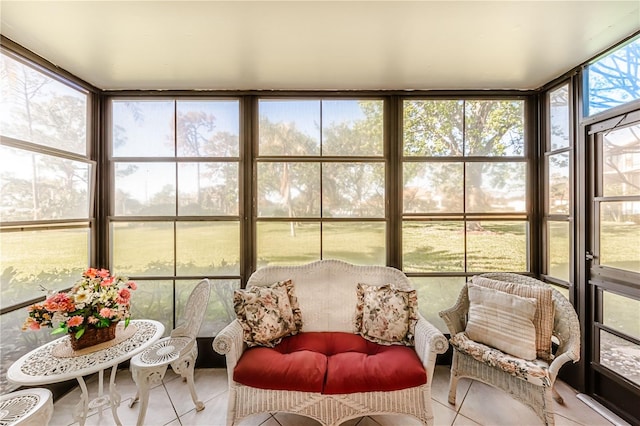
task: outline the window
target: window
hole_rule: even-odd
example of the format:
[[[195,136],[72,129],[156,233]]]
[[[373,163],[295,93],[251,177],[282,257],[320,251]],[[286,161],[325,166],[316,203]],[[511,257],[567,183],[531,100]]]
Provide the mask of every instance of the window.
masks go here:
[[[572,112],[571,104],[572,98],[569,83],[565,83],[551,90],[546,95],[547,115],[546,119],[547,123],[545,139],[545,216],[545,251],[543,273],[553,281],[560,280],[563,285],[567,285],[571,280],[571,257],[573,237],[571,228],[572,212],[572,157],[573,153]]]
[[[522,272],[529,272],[529,228],[527,159],[525,153],[524,100],[510,100],[436,99],[420,100],[406,99],[403,104],[402,219],[402,268],[412,279],[419,291],[421,311],[435,324],[446,330],[436,313],[454,304],[460,289],[468,276],[492,270]]]
[[[111,172],[111,215],[109,221],[109,236],[110,263],[115,272],[127,275],[138,282],[138,289],[133,295],[133,316],[155,319],[163,322],[168,332],[174,328],[193,286],[203,277],[209,277],[213,287],[207,316],[200,332],[202,336],[213,336],[236,316],[230,303],[234,289],[240,286],[240,104],[239,99],[129,99],[113,98],[111,102],[110,162]]]
[[[637,82],[640,74],[640,35],[632,40],[590,63],[587,67],[584,74],[585,94],[584,109],[587,117],[636,100],[640,100],[640,87]]]
[[[27,315],[24,307],[45,297],[45,290],[62,290],[70,287],[91,262],[94,224],[93,204],[95,185],[95,163],[90,157],[88,134],[88,112],[91,96],[87,91],[68,81],[63,80],[3,49],[0,59],[2,78],[0,102],[0,296],[2,330],[1,343],[3,353],[0,380],[0,391],[4,392],[12,389],[6,380],[6,371],[10,364],[28,351],[55,337],[44,331],[37,333],[23,333],[19,330]]]
[[[383,143],[383,100],[319,99],[303,100],[259,99],[258,153],[256,158],[257,182],[256,230],[257,238],[257,265],[280,264],[299,264],[326,258],[333,258],[360,264],[386,264],[386,258],[386,170]]]

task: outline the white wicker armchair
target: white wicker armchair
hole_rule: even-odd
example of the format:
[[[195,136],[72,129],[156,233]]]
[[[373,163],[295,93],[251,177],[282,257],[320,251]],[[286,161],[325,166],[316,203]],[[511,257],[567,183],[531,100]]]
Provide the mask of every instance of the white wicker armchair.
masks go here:
[[[234,369],[245,348],[241,326],[236,319],[219,333],[214,340],[213,347],[216,352],[226,355],[229,388],[227,424],[232,425],[238,420],[251,415],[264,412],[288,412],[313,418],[325,425],[335,425],[352,418],[373,414],[404,414],[414,416],[425,424],[433,424],[433,414],[431,400],[431,387],[437,354],[444,353],[449,346],[443,334],[421,316],[415,329],[415,350],[427,373],[427,384],[395,391],[334,394],[281,390],[258,389],[235,382],[233,378]],[[247,287],[255,285],[262,286],[289,279],[293,281],[303,320],[303,332],[319,331],[354,332],[353,321],[357,301],[356,286],[359,282],[378,286],[391,283],[403,290],[411,290],[410,281],[400,270],[382,266],[358,266],[335,260],[322,260],[301,266],[270,266],[259,269],[250,277]]]
[[[520,374],[526,368],[524,364],[516,367],[518,374],[500,367],[513,366],[497,359],[490,361],[489,350],[474,357],[460,350],[454,345],[448,402],[455,405],[457,380],[463,376],[480,381],[503,390],[516,399],[532,408],[545,425],[554,425],[553,388],[559,370],[568,361],[578,362],[580,355],[580,332],[578,319],[574,308],[563,295],[551,287],[555,313],[554,320],[553,334],[560,342],[551,364],[537,358],[533,363],[545,373],[539,380],[527,380],[526,373]],[[468,288],[465,284],[455,305],[449,309],[439,313],[448,327],[452,337],[465,330],[468,316],[469,306]],[[513,273],[487,273],[479,276],[495,280],[535,286],[548,286],[548,284],[533,278]],[[494,355],[499,350],[491,349]]]

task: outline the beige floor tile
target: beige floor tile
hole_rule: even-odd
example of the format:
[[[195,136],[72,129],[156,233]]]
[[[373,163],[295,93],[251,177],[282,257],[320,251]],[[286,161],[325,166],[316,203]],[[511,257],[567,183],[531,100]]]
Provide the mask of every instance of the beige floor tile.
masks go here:
[[[434,426],[451,426],[457,414],[455,410],[451,408],[452,406],[447,403],[443,404],[436,400],[432,400],[432,404],[434,415]]]
[[[432,387],[432,399],[433,399],[453,409],[457,410],[462,402],[471,384],[471,380],[462,378],[458,380],[456,392],[456,405],[454,406],[448,403],[448,398],[450,375],[450,371],[449,366],[437,365],[435,369]]]
[[[297,415],[289,413],[275,413],[274,418],[283,426],[322,426],[319,422],[311,418],[304,416]]]
[[[458,414],[455,419],[452,425],[453,426],[481,426],[480,424],[460,414]]]
[[[183,426],[226,426],[226,421],[227,401],[226,392],[206,401],[204,410],[197,412],[192,404],[191,410],[180,416],[180,421]],[[187,390],[187,397],[191,400],[189,396]]]
[[[206,402],[211,399],[226,392],[227,392],[227,380],[226,371],[222,369],[197,369],[194,373],[194,382],[197,395],[200,401]],[[165,383],[165,387],[171,398],[175,409],[179,417],[195,408],[188,385],[180,376],[176,379]]]
[[[526,425],[540,425],[541,421],[532,410],[525,405],[512,398],[506,393],[478,381],[472,381],[469,391],[464,399],[460,408],[459,413],[468,418],[483,425],[501,426]]]
[[[241,420],[238,424],[240,426],[257,426],[262,425],[266,426],[270,425],[273,426],[278,426],[278,424],[270,413],[260,413],[246,418]]]
[[[610,426],[611,423],[576,397],[577,392],[564,382],[560,380],[556,380],[555,387],[556,390],[562,397],[565,403],[561,405],[554,402],[555,412],[557,415],[580,424],[592,426]]]

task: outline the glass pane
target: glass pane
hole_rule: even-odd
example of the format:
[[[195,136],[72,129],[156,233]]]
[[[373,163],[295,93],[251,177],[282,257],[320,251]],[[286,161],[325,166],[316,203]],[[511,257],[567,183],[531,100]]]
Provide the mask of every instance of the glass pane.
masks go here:
[[[587,117],[634,100],[640,99],[640,86],[630,83],[638,80],[638,64],[640,60],[640,37],[636,37],[633,41],[615,50],[587,67],[585,75],[585,82],[588,86],[586,91],[588,95],[585,104]]]
[[[550,133],[549,138],[551,151],[559,149],[570,147],[570,102],[568,85],[565,85],[549,93],[549,119]]]
[[[345,100],[323,100],[322,105],[322,155],[327,156],[383,156],[383,101]]]
[[[604,134],[603,139],[603,196],[635,196],[640,195],[640,124],[633,126],[611,130]]]
[[[466,190],[466,211],[479,213],[494,212],[526,212],[526,164],[521,162],[516,163],[467,163],[465,180]]]
[[[465,282],[465,277],[412,277],[410,279],[415,289],[417,290],[419,311],[424,317],[441,331],[448,334],[449,330],[444,322],[437,313],[453,306]]]
[[[319,223],[299,222],[258,222],[256,226],[257,230],[257,266],[276,265],[295,265],[320,260],[321,234]]]
[[[134,276],[174,276],[174,222],[144,222],[140,223],[124,222],[111,223],[111,237],[112,245],[111,249],[113,272],[121,275]]]
[[[405,221],[403,225],[402,241],[403,245],[403,271],[408,272],[464,272],[464,223],[456,221],[431,221],[427,222]]]
[[[114,196],[115,216],[159,216],[163,215],[176,216],[176,186],[175,163],[115,163],[115,181]]]
[[[524,156],[524,101],[500,101],[484,100],[482,101],[465,101],[465,155],[470,156]]]
[[[603,290],[603,324],[608,326],[636,339],[640,339],[640,300],[634,299]]]
[[[405,156],[463,156],[463,137],[464,103],[460,100],[440,100],[432,101],[423,100],[419,101],[403,101],[403,152]]]
[[[0,97],[0,134],[9,137],[83,155],[87,154],[87,133],[88,98],[87,94],[72,88],[4,54],[0,54],[0,72],[2,76],[0,85],[2,93]]]
[[[551,221],[547,223],[548,247],[548,275],[562,280],[568,282],[570,281],[570,226],[569,222],[559,222]]]
[[[151,319],[161,322],[165,328],[164,336],[168,336],[174,328],[173,318],[174,304],[173,281],[169,280],[135,280],[138,286],[136,290],[132,292],[131,301],[131,313],[132,319]]]
[[[636,272],[640,273],[640,246],[637,239],[640,235],[640,201],[638,202],[600,202],[600,265]]]
[[[198,162],[196,163],[178,163],[178,215],[183,216],[202,216],[206,215],[229,216],[237,216],[239,203],[239,176],[238,163],[232,162],[209,163]]]
[[[529,272],[528,253],[528,222],[518,221],[477,221],[475,222],[467,222],[467,271],[473,272],[496,271]]]
[[[41,286],[51,290],[60,290],[71,287],[89,265],[89,250],[90,232],[88,228],[76,229],[24,230],[13,232],[3,232],[0,236],[0,281],[1,307],[4,308],[34,298],[45,296]]]
[[[570,170],[570,163],[569,152],[551,155],[547,157],[548,183],[548,214],[559,214],[566,215],[570,214],[570,182],[569,178]]]
[[[216,280],[210,279],[211,291],[209,302],[203,322],[197,337],[209,337],[214,336],[237,317],[233,305],[233,291],[240,288],[240,280]],[[199,280],[191,280],[187,281],[176,281],[176,293],[177,297],[176,306],[176,316],[177,322],[176,326],[180,326],[181,320],[185,315],[184,311],[188,297]]]
[[[403,177],[404,181],[403,194],[403,213],[463,213],[463,163],[428,163],[406,162],[403,165]]]
[[[258,164],[258,217],[320,217],[320,163],[306,163],[271,162]]]
[[[385,183],[384,164],[380,163],[323,163],[322,168],[322,203],[323,217],[385,217]]]
[[[90,202],[92,193],[93,175],[92,164],[55,157],[26,151],[5,146],[0,146],[0,198],[1,202],[0,213],[0,221],[62,220],[67,219],[88,219],[90,215]]]
[[[178,156],[187,157],[238,157],[239,153],[239,101],[235,100],[225,101],[207,101],[177,101],[177,148]]]
[[[637,385],[640,385],[640,370],[637,365],[640,365],[640,346],[616,336],[603,330],[600,330],[600,363],[604,366],[624,377],[626,379],[633,382]]]
[[[384,222],[349,222],[347,223],[324,223],[322,226],[322,259],[337,259],[356,264],[365,265],[386,265],[386,227]]]
[[[0,318],[0,329],[3,331],[0,334],[0,346],[2,349],[2,357],[0,357],[0,394],[4,394],[10,391],[16,390],[21,386],[8,382],[6,374],[11,365],[21,357],[30,351],[44,344],[56,339],[60,338],[60,335],[51,335],[52,329],[45,328],[35,331],[21,331],[21,328],[28,315],[26,308],[3,314]]]
[[[259,100],[259,155],[300,156],[320,155],[320,100]]]
[[[216,275],[238,275],[240,270],[239,264],[240,248],[240,231],[238,221],[231,222],[176,222],[176,263],[177,275],[211,276]]]
[[[174,106],[174,101],[156,101],[148,100],[136,101],[112,100],[112,152],[114,157],[175,157]]]

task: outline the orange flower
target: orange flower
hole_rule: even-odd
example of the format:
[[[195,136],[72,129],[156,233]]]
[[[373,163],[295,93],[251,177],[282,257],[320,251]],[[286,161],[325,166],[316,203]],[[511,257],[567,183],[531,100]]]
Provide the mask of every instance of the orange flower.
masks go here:
[[[83,323],[84,319],[83,316],[79,315],[75,315],[77,316],[72,316],[72,317],[68,319],[67,324],[70,327],[74,327],[79,325]]]

